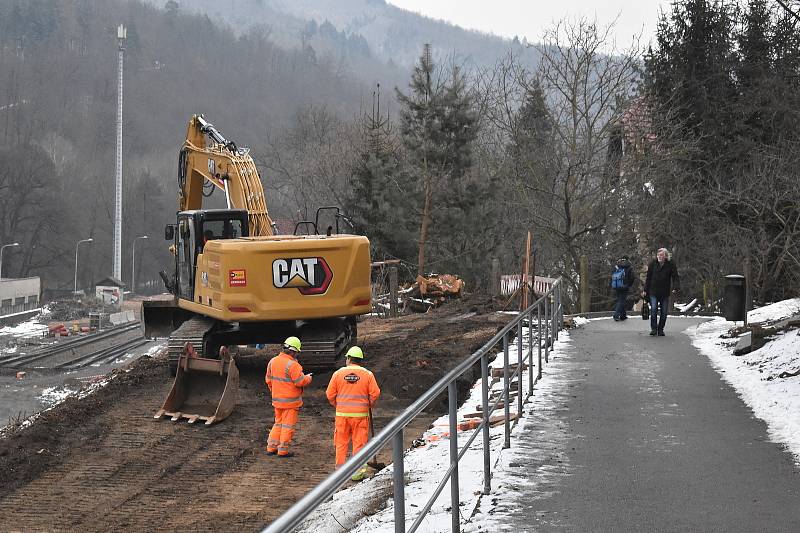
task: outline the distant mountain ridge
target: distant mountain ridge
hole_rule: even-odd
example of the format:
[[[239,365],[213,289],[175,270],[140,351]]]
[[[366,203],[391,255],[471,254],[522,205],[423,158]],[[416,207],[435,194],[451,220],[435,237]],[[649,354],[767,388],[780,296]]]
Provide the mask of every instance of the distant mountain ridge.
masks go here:
[[[382,62],[400,67],[406,73],[419,56],[423,44],[430,43],[436,57],[442,58],[451,56],[483,68],[493,65],[510,51],[536,59],[536,51],[515,40],[510,40],[473,30],[469,30],[396,7],[381,0],[224,0],[183,0],[178,3],[182,9],[206,13],[211,19],[223,21],[239,33],[255,25],[267,26],[271,39],[284,46],[303,45],[313,40],[312,30],[328,23],[345,38],[354,39],[362,38],[367,44],[371,55]],[[163,0],[149,0],[154,4],[164,6]]]

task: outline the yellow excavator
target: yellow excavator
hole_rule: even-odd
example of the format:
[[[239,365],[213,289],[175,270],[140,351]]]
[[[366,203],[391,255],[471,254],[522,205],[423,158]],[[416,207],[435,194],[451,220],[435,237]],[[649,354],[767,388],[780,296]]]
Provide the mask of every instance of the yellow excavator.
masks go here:
[[[168,337],[169,368],[176,375],[171,392],[155,417],[211,424],[225,419],[234,409],[239,372],[228,346],[281,343],[289,335],[302,339],[301,362],[306,370],[332,369],[338,357],[356,341],[356,317],[371,311],[369,240],[364,236],[340,233],[340,225],[350,223],[337,206],[317,209],[315,220],[298,222],[292,235],[279,235],[275,224],[269,216],[260,177],[249,151],[228,140],[201,115],[194,115],[188,124],[186,140],[180,151],[178,169],[178,210],[176,223],[166,226],[165,238],[170,241],[175,258],[173,273],[160,273],[173,299],[142,302],[145,337]],[[215,190],[222,191],[227,206],[223,209],[203,209],[203,200]]]

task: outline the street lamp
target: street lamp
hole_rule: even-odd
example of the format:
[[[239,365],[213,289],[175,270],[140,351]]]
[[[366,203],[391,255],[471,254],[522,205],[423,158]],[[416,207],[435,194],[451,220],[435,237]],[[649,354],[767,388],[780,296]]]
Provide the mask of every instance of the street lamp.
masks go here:
[[[132,257],[131,280],[131,293],[134,294],[136,293],[135,278],[135,249],[136,241],[140,239],[148,239],[147,235],[139,236],[134,239],[132,247]]]
[[[0,279],[2,279],[2,258],[3,250],[7,247],[14,247],[19,246],[19,243],[13,243],[0,246]]]
[[[78,255],[78,249],[80,244],[84,242],[91,242],[93,241],[94,240],[91,238],[79,240],[76,244],[75,259],[75,268],[74,285],[74,289],[73,293],[77,295],[77,287]]]

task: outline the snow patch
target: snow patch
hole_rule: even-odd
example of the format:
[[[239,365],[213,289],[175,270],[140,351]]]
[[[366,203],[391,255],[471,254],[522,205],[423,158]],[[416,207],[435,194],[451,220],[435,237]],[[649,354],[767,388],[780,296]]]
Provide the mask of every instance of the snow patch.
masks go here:
[[[765,322],[774,322],[794,315],[800,313],[800,298],[795,298],[774,303],[748,312],[748,323]]]
[[[371,478],[334,494],[332,500],[320,505],[304,522],[300,531],[319,533],[349,531],[356,533],[394,532],[394,503],[391,497],[393,466],[390,465]],[[436,420],[423,437],[424,444],[406,451],[404,457],[405,479],[406,530],[410,527],[442,479],[449,466],[449,418],[444,416]],[[485,524],[469,524],[474,511],[481,505],[481,493],[483,486],[483,458],[482,439],[479,434],[459,463],[459,512],[466,531],[484,528]],[[520,486],[520,480],[511,474],[515,448],[503,449],[504,424],[490,428],[490,439],[492,470],[492,486],[501,491],[511,491]],[[450,501],[450,483],[449,481],[422,522],[419,530],[429,532],[450,531],[451,522]],[[543,372],[543,379],[534,385],[533,401],[523,407],[524,416],[529,416],[536,412],[537,405],[551,397],[551,374]],[[458,423],[464,422],[466,414],[475,412],[481,401],[481,381],[477,380],[468,397],[458,410]],[[563,354],[570,341],[568,332],[562,330],[549,358],[557,358]],[[519,432],[531,431],[531,423],[524,417],[512,430],[512,440]],[[516,338],[509,346],[509,364],[519,362]],[[474,430],[458,432],[459,449],[470,438]],[[522,373],[523,397],[528,394],[528,370]],[[490,368],[503,368],[503,358],[501,354],[490,363]],[[523,354],[527,351],[529,328],[523,328]],[[374,514],[362,518],[362,511],[365,507],[378,509]],[[518,402],[513,398],[509,403],[512,416],[517,412]],[[490,393],[502,391],[502,379],[490,388]],[[490,511],[479,515],[478,522],[488,522]],[[503,413],[503,408],[493,412],[495,416]],[[493,489],[492,502],[498,492]],[[552,360],[545,368],[553,364]]]
[[[8,335],[16,337],[40,335],[48,331],[47,325],[40,323],[39,320],[40,315],[37,316],[13,326],[7,326],[0,329],[0,335]]]
[[[770,340],[761,348],[742,356],[733,356],[731,339],[722,339],[720,335],[727,334],[732,324],[721,318],[717,318],[686,330],[696,348],[710,359],[712,365],[725,381],[733,387],[742,399],[753,411],[754,415],[766,422],[769,436],[773,441],[783,443],[800,463],[800,419],[797,415],[800,411],[800,377],[779,378],[780,372],[800,370],[800,330],[790,330]],[[750,313],[751,321],[775,321],[794,315],[800,308],[800,299],[793,299],[766,306]]]
[[[46,406],[51,407],[60,403],[70,396],[75,394],[79,391],[62,386],[58,387],[50,387],[43,390],[38,399]]]
[[[573,321],[576,327],[580,327],[584,325],[589,323],[591,319],[584,317],[579,316],[575,316],[574,318],[573,316]]]

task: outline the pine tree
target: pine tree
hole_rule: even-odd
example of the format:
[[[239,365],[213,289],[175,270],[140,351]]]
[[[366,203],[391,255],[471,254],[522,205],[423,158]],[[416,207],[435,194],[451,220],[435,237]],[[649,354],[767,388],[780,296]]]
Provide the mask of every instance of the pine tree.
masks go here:
[[[683,0],[674,2],[669,16],[664,15],[660,21],[657,36],[657,49],[646,55],[645,62],[645,87],[651,101],[663,113],[669,113],[700,141],[706,159],[701,164],[705,166],[709,163],[706,176],[719,170],[718,164],[726,164],[725,157],[730,155],[726,148],[735,130],[732,105],[737,99],[737,91],[734,80],[734,51],[733,34],[735,14],[730,6],[721,0]],[[712,181],[720,176],[708,177]]]
[[[409,261],[413,260],[413,227],[410,223],[415,217],[409,216],[407,195],[398,186],[402,169],[389,115],[383,115],[381,108],[380,93],[380,84],[373,94],[373,105],[371,111],[363,114],[360,120],[362,136],[362,147],[360,156],[352,174],[352,191],[347,211],[352,214],[358,230],[369,236],[373,249],[373,257],[399,258]]]
[[[457,191],[449,189],[454,185],[463,185],[460,180],[472,166],[472,153],[471,144],[477,133],[477,118],[473,110],[474,99],[466,87],[466,80],[458,67],[452,66],[446,79],[432,61],[430,44],[426,44],[412,74],[408,96],[397,89],[397,96],[401,106],[401,138],[408,154],[412,171],[409,175],[409,183],[417,193],[419,200],[418,274],[423,275],[425,271],[427,246],[432,235],[436,230],[434,212],[442,206],[449,223],[454,222],[452,208],[460,202],[468,202],[473,189]]]

